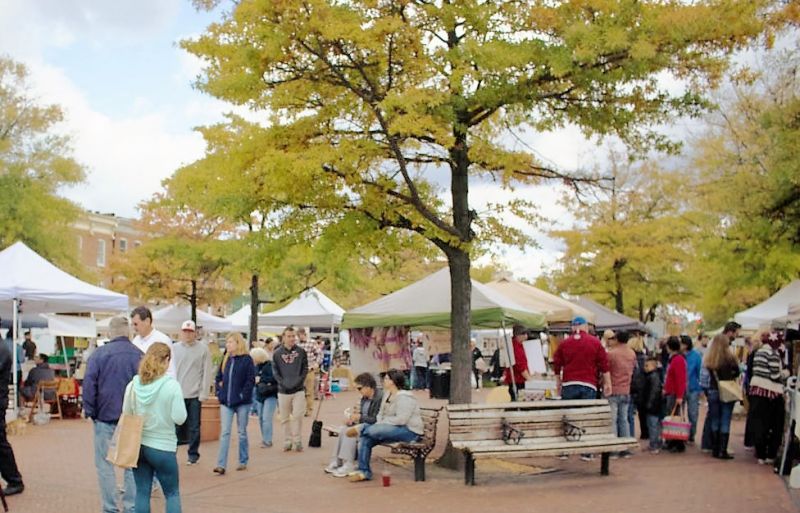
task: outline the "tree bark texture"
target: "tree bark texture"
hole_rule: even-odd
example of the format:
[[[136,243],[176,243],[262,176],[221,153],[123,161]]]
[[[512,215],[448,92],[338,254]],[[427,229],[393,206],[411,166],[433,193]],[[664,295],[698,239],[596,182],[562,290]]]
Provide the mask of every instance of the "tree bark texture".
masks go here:
[[[258,312],[260,303],[259,298],[259,275],[254,273],[251,277],[250,296],[250,308],[249,331],[249,337],[250,347],[257,340],[258,328]]]

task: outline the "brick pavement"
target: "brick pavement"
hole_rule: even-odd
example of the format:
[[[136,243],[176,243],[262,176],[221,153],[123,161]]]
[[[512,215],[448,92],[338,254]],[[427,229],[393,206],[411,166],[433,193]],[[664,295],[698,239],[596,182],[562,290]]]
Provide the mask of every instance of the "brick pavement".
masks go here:
[[[307,449],[302,453],[283,453],[278,444],[272,449],[260,449],[257,422],[250,420],[251,459],[248,471],[235,472],[235,446],[230,449],[229,473],[221,477],[212,474],[217,447],[216,443],[202,444],[200,465],[190,467],[181,465],[181,494],[185,513],[263,512],[268,513],[348,512],[441,512],[443,508],[457,508],[460,513],[492,511],[514,511],[554,513],[584,511],[595,513],[644,512],[782,512],[797,511],[782,481],[768,468],[756,465],[750,453],[746,453],[739,443],[743,428],[741,420],[734,424],[736,460],[727,463],[714,460],[692,447],[683,455],[641,453],[629,460],[611,461],[611,476],[604,478],[599,475],[599,462],[583,463],[574,458],[566,462],[549,459],[533,460],[536,465],[558,468],[558,472],[534,477],[478,470],[476,488],[462,485],[462,473],[429,465],[428,482],[415,484],[411,468],[391,467],[392,487],[383,489],[379,480],[366,483],[351,483],[325,475],[321,470],[330,453],[332,440],[323,436],[323,449]],[[27,486],[24,494],[9,498],[12,513],[88,513],[100,510],[93,459],[92,428],[87,420],[56,420],[45,426],[29,426],[27,434],[10,437]],[[344,393],[323,405],[321,419],[329,424],[338,421],[344,408],[356,402],[355,393]],[[163,511],[163,500],[155,498],[153,511]],[[180,448],[179,463],[185,462],[185,448]],[[381,470],[384,464],[374,459],[374,469]],[[425,404],[444,403],[423,398]],[[311,422],[305,422],[306,440]],[[382,447],[375,454],[389,454]],[[446,426],[439,432],[444,438]]]

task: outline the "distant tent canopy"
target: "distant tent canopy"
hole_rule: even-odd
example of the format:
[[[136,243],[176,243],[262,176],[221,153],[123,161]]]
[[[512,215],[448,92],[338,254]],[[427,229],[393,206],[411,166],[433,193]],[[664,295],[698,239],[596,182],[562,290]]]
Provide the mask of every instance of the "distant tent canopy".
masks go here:
[[[266,314],[259,314],[258,327],[304,326],[313,327],[340,327],[345,310],[316,288],[310,288],[302,293],[294,300],[282,308]]]
[[[774,321],[783,321],[787,320],[787,315],[791,316],[790,306],[795,304],[795,317],[800,318],[800,284],[800,280],[794,280],[767,299],[759,304],[736,314],[733,319],[737,322],[746,330],[755,330],[769,325]]]
[[[450,328],[451,297],[450,276],[448,268],[444,268],[417,282],[368,304],[349,311],[344,315],[343,328],[368,328],[392,326],[404,326],[420,328]],[[475,328],[497,328],[518,323],[532,329],[544,328],[546,320],[542,313],[530,310],[485,285],[472,279],[471,310],[471,326]]]
[[[513,300],[530,311],[539,312],[544,314],[548,323],[569,323],[575,316],[581,316],[594,323],[595,313],[576,304],[560,297],[528,284],[506,278],[502,278],[485,284],[490,288]]]
[[[647,331],[645,325],[636,319],[621,314],[585,297],[579,297],[573,301],[578,305],[595,313],[595,318],[594,327],[599,332],[608,329],[616,331]]]

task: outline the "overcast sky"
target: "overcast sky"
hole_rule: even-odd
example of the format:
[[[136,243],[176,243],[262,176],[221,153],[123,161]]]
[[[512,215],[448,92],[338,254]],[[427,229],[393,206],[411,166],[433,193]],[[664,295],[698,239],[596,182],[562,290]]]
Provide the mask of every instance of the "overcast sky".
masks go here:
[[[203,156],[203,139],[191,128],[220,120],[231,107],[193,89],[190,84],[200,70],[200,63],[175,45],[180,39],[201,33],[216,15],[194,11],[189,0],[0,0],[0,52],[29,66],[34,92],[43,102],[61,104],[66,114],[65,130],[73,136],[75,157],[88,168],[86,184],[64,191],[65,195],[89,210],[136,216],[136,205],[160,190],[160,182],[180,166]],[[602,151],[585,143],[574,130],[540,136],[527,141],[541,156],[565,168],[590,167]],[[502,259],[518,277],[534,278],[558,258],[559,244],[541,235],[535,236],[541,248],[527,251],[507,250]],[[570,225],[571,217],[557,201],[565,192],[550,188],[519,189],[515,193],[536,200],[545,214],[561,226]],[[472,203],[479,211],[481,203],[503,201],[507,194],[491,184],[473,184]]]

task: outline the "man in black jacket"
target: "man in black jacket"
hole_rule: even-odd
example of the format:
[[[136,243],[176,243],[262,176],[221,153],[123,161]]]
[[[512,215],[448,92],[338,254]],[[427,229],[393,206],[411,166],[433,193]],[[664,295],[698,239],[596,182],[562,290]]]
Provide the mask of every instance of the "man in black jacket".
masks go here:
[[[12,363],[12,355],[8,350],[4,344],[0,344],[0,476],[6,481],[7,485],[3,490],[5,495],[12,495],[20,493],[24,490],[24,485],[15,460],[13,450],[8,441],[6,431],[5,411],[8,405],[8,388],[11,381]]]

